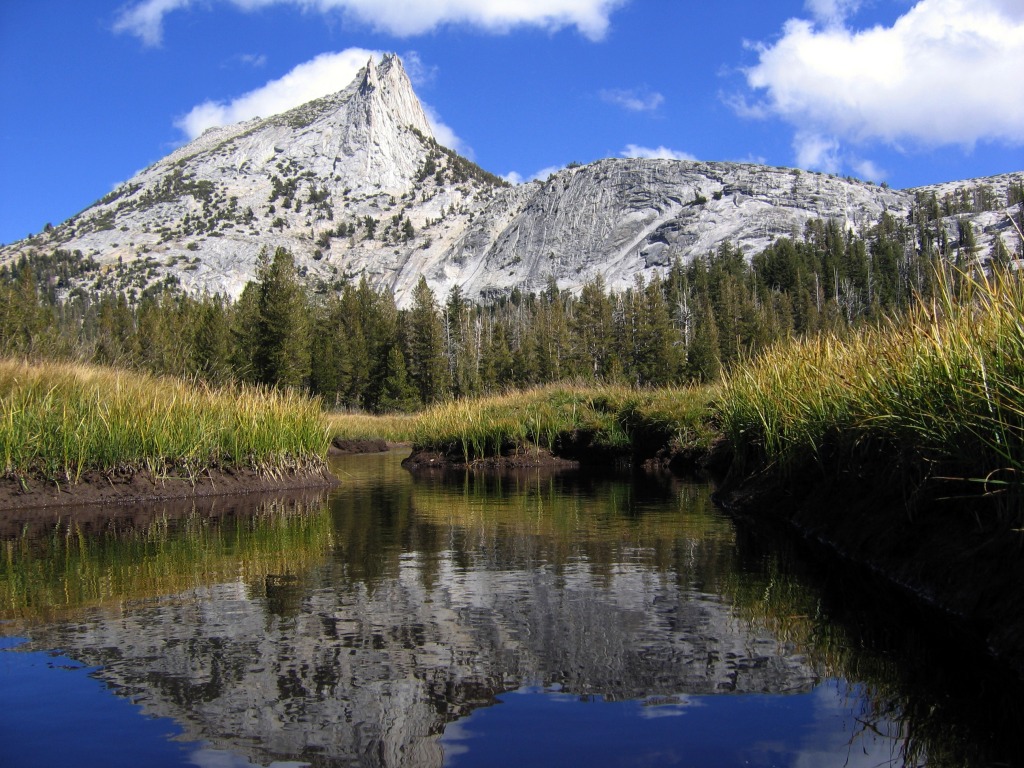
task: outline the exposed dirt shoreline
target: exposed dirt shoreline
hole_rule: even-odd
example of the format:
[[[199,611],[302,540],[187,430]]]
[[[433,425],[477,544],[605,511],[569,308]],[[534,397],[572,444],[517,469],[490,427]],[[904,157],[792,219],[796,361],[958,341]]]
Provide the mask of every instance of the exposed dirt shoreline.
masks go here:
[[[297,489],[332,487],[340,481],[326,468],[314,470],[283,470],[275,474],[242,468],[209,469],[192,478],[173,472],[160,476],[144,469],[125,468],[84,473],[77,482],[64,484],[37,478],[23,479],[11,476],[0,478],[0,510],[28,510],[116,504],[134,504],[167,500],[256,494]],[[329,449],[329,455],[382,452],[400,446],[381,439],[348,440],[335,438]]]
[[[328,455],[335,456],[368,453],[381,453],[403,444],[389,443],[383,439],[378,438],[360,439],[349,439],[336,436],[332,441],[328,451]]]
[[[233,468],[220,470],[208,470],[193,478],[173,474],[158,476],[147,470],[129,469],[85,472],[77,483],[63,485],[39,479],[25,481],[14,477],[0,478],[0,509],[48,509],[100,504],[132,504],[147,501],[246,494],[305,488],[329,487],[339,482],[326,468],[313,470],[284,470],[274,475],[250,469]]]

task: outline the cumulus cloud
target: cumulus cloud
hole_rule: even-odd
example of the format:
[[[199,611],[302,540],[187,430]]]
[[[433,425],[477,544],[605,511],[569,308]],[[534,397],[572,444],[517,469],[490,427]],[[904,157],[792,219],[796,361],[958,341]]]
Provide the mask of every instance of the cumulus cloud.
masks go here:
[[[623,157],[630,158],[663,159],[682,160],[693,161],[697,159],[691,154],[661,146],[654,148],[645,147],[634,144],[629,144],[619,153]]]
[[[826,163],[837,156],[832,141],[881,142],[898,148],[908,143],[926,146],[957,144],[969,147],[979,141],[1003,141],[1014,145],[1024,143],[1024,89],[1015,86],[1020,82],[1020,62],[1024,60],[1024,4],[1017,0],[919,0],[891,26],[879,26],[853,31],[841,20],[860,4],[854,0],[808,0],[808,6],[823,25],[799,18],[788,21],[778,42],[758,48],[759,62],[745,72],[748,85],[759,94],[759,102],[746,110],[781,117],[804,134],[795,141],[799,153]]]
[[[305,11],[313,10],[324,14],[335,13],[368,26],[377,31],[401,37],[423,34],[448,24],[468,25],[491,33],[503,33],[520,26],[537,27],[551,32],[574,26],[579,33],[591,40],[600,40],[606,35],[610,22],[610,14],[627,0],[503,0],[499,2],[485,2],[481,0],[352,0],[221,0],[246,11],[276,5],[290,5]],[[143,0],[123,9],[115,24],[115,30],[135,34],[148,45],[159,45],[162,37],[162,23],[166,14],[190,6],[192,0]]]
[[[606,89],[600,91],[599,95],[601,99],[607,103],[622,107],[628,110],[640,112],[657,110],[665,100],[661,93],[649,91],[645,89]]]
[[[196,106],[175,123],[191,140],[209,128],[234,123],[260,116],[265,117],[282,112],[314,99],[337,91],[348,85],[371,57],[379,60],[381,52],[357,48],[352,48],[339,52],[322,54],[307,62],[300,64],[283,76],[228,102],[207,101]]]

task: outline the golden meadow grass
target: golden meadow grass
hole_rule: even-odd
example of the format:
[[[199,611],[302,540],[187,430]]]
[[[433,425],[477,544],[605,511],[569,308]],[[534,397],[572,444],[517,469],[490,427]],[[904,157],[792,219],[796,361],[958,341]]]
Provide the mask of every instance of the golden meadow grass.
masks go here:
[[[454,453],[470,460],[512,449],[551,448],[564,436],[584,432],[593,435],[592,446],[628,454],[639,432],[646,430],[659,430],[667,443],[674,439],[692,441],[709,439],[710,432],[705,425],[707,390],[691,389],[635,390],[626,387],[556,385],[511,394],[440,404],[426,410],[416,420],[413,435],[415,444]]]
[[[1019,484],[1024,468],[1024,284],[1013,275],[987,279],[960,275],[959,297],[954,300],[949,276],[943,296],[930,306],[921,305],[909,318],[870,329],[843,341],[827,336],[779,345],[733,374],[716,402],[723,431],[741,456],[746,455],[775,466],[782,473],[804,466],[808,460],[821,463],[826,451],[842,459],[862,456],[877,448],[924,473],[951,474],[983,483],[985,491],[996,492]]]
[[[373,439],[378,438],[397,443],[412,442],[414,429],[418,416],[414,414],[400,414],[376,415],[361,413],[329,412],[326,417],[330,427],[331,434],[344,439]]]
[[[271,474],[282,470],[322,467],[330,436],[319,403],[296,393],[247,387],[212,388],[176,379],[75,364],[0,360],[0,458],[6,476],[39,477],[58,482],[78,481],[84,471],[120,468],[148,469],[159,475],[172,470],[193,475],[209,468],[244,467]]]

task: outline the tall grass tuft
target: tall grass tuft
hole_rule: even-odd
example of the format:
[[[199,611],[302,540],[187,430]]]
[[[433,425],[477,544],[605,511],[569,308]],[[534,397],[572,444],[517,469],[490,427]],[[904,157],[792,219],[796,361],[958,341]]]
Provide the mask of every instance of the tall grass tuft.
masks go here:
[[[31,363],[0,359],[0,460],[5,475],[73,483],[89,470],[147,469],[160,476],[171,471],[192,477],[212,468],[250,468],[270,475],[286,470],[322,467],[330,436],[319,403],[296,393],[239,386],[217,389],[176,379],[66,363]]]
[[[1002,274],[992,278],[967,275],[946,276],[938,300],[918,306],[909,319],[866,330],[844,341],[829,336],[778,345],[754,362],[735,371],[723,388],[717,405],[724,431],[741,460],[769,466],[784,474],[815,464],[825,467],[836,460],[867,458],[872,451],[925,478],[959,478],[977,483],[979,490],[994,494],[1019,489],[1024,476],[1024,283],[1014,275]]]

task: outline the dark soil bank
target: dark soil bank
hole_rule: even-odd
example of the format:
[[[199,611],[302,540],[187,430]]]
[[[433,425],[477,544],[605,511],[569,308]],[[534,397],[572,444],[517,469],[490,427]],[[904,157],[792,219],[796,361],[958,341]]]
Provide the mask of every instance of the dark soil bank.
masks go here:
[[[384,439],[346,439],[335,436],[333,439],[329,448],[329,455],[343,455],[369,453],[380,453],[387,452],[391,447]]]
[[[328,470],[296,471],[282,471],[274,476],[248,469],[209,470],[192,479],[173,475],[158,477],[146,470],[120,470],[85,473],[77,483],[64,485],[38,480],[25,481],[11,477],[0,479],[0,509],[61,507],[96,504],[127,503],[153,500],[245,494],[287,489],[325,487],[337,484],[337,480]]]
[[[493,471],[534,468],[555,469],[576,469],[580,467],[580,461],[558,457],[545,449],[527,448],[516,451],[511,451],[503,455],[483,457],[467,463],[461,456],[457,457],[430,450],[416,449],[402,462],[402,466],[414,473],[431,472],[463,471],[467,469]]]

